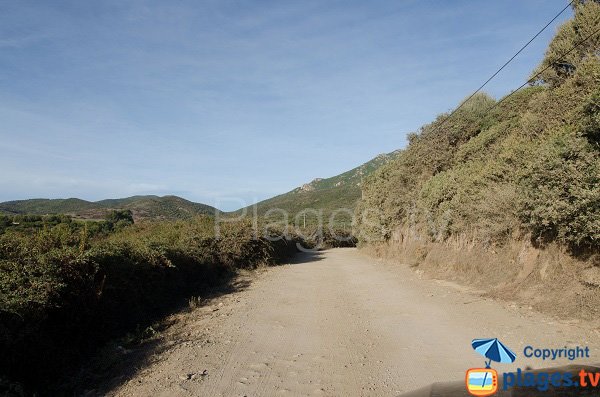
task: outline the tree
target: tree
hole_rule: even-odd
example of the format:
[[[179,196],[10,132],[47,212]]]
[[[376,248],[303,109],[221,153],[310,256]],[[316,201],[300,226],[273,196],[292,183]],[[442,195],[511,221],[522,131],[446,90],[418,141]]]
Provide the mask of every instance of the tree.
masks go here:
[[[115,230],[119,230],[134,223],[133,214],[131,210],[114,210],[106,215],[105,220],[109,230],[113,231]]]

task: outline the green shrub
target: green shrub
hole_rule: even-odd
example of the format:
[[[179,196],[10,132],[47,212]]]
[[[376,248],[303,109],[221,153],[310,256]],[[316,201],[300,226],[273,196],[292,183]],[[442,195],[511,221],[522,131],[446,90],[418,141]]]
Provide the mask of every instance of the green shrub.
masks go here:
[[[238,268],[253,268],[263,264],[271,264],[290,256],[295,250],[295,241],[256,238],[250,224],[238,222],[226,222],[219,238],[214,236],[214,219],[206,217],[193,221],[144,223],[132,225],[108,235],[99,235],[94,239],[87,239],[87,228],[72,228],[63,223],[50,227],[0,235],[0,351],[0,373],[25,384],[33,391],[44,388],[65,370],[73,367],[104,341],[149,323],[189,297],[202,295],[208,289],[230,278]]]
[[[574,247],[598,247],[600,243],[600,158],[597,153],[585,139],[579,138],[570,133],[563,131],[553,135],[548,144],[540,147],[533,161],[528,167],[522,180],[523,219],[525,224],[533,231],[535,237],[543,241],[557,240],[566,245]]]

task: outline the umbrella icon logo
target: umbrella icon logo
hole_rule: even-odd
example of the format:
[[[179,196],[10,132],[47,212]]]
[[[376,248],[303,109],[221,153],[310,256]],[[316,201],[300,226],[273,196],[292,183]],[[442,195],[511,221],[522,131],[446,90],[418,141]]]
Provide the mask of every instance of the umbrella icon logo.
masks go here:
[[[486,358],[485,368],[473,368],[468,370],[466,376],[466,386],[469,393],[475,396],[484,397],[496,393],[498,386],[498,377],[497,373],[490,365],[492,361],[503,363],[511,363],[515,361],[516,355],[506,346],[495,337],[490,339],[474,339],[471,344],[474,350]]]

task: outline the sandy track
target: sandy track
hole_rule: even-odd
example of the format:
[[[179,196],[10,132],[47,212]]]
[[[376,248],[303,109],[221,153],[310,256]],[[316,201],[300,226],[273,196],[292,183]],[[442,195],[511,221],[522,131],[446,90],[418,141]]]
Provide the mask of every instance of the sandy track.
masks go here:
[[[462,379],[466,369],[483,365],[483,361],[470,347],[471,338],[497,337],[513,348],[519,357],[514,366],[498,365],[500,371],[528,366],[537,367],[569,363],[565,361],[544,362],[522,358],[522,348],[529,344],[540,347],[562,347],[566,345],[589,345],[592,359],[577,362],[600,362],[598,335],[590,326],[557,321],[523,308],[487,299],[434,280],[422,280],[406,266],[386,264],[360,254],[356,249],[336,249],[314,254],[300,253],[293,264],[268,269],[256,275],[248,288],[225,296],[205,307],[179,316],[179,324],[166,331],[163,342],[165,350],[154,355],[148,364],[112,391],[110,395],[205,396],[360,396],[390,396],[437,381]]]

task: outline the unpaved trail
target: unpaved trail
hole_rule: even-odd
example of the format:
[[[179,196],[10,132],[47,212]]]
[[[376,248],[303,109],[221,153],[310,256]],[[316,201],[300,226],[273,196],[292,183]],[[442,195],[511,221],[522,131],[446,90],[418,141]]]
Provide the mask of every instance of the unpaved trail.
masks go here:
[[[179,315],[178,324],[165,332],[164,341],[168,348],[156,354],[130,378],[107,394],[123,396],[322,396],[391,396],[437,381],[462,380],[467,368],[483,366],[483,359],[470,348],[472,338],[498,337],[517,353],[517,362],[512,365],[497,364],[499,372],[529,366],[534,368],[569,363],[565,360],[546,362],[523,358],[523,346],[560,347],[567,345],[590,345],[591,358],[577,363],[599,362],[600,346],[598,334],[591,326],[557,321],[527,309],[491,300],[433,280],[422,280],[406,266],[385,264],[362,254],[355,249],[335,249],[314,254],[300,253],[293,264],[271,268],[256,275],[248,288],[220,298],[209,306]]]

